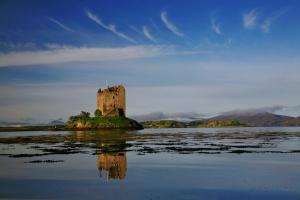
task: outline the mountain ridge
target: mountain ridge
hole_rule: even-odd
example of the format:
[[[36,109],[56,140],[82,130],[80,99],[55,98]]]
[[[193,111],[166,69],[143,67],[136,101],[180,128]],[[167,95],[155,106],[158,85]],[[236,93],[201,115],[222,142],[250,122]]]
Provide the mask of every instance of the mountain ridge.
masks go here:
[[[174,120],[170,120],[148,121],[142,123],[145,128],[150,127],[154,128],[158,127],[163,128],[171,128],[194,127],[241,127],[239,126],[256,127],[287,126],[300,126],[300,117],[294,117],[282,115],[279,115],[267,112],[261,113],[251,113],[227,114],[219,115],[214,117],[186,122],[182,122]]]

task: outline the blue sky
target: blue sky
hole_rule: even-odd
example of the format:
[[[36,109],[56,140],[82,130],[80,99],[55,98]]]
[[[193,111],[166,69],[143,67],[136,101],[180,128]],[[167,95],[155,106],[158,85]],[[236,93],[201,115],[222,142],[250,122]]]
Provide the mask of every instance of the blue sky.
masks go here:
[[[300,12],[300,2],[295,0],[253,1],[140,1],[47,1],[0,1],[0,121],[32,119],[44,121],[61,117],[65,118],[82,110],[94,111],[95,107],[95,93],[98,87],[104,87],[106,80],[111,84],[124,84],[127,90],[128,115],[154,112],[194,112],[210,115],[230,110],[272,107],[278,105],[276,111],[283,114],[300,115],[299,105],[300,93],[300,36]]]

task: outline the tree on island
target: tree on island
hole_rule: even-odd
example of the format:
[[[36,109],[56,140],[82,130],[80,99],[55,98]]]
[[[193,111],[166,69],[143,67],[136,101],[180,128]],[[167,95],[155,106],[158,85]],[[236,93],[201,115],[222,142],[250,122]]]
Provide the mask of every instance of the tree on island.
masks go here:
[[[75,122],[80,120],[86,122],[84,121],[88,121],[90,118],[90,113],[85,111],[80,111],[82,112],[78,115],[72,116],[70,116],[69,121],[71,122]]]
[[[98,109],[96,109],[94,113],[95,117],[101,117],[102,116],[102,112]]]

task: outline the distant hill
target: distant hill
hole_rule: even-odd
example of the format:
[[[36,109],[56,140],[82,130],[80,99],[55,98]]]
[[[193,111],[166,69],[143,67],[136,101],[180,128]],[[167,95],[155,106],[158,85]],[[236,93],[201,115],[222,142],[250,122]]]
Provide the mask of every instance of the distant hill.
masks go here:
[[[48,125],[66,125],[66,123],[64,121],[60,120],[55,120],[51,121]]]
[[[294,118],[284,121],[283,124],[285,126],[300,126],[300,117],[296,117],[298,118]]]
[[[273,113],[264,112],[266,113],[256,113],[246,114],[248,113],[242,114],[221,115],[207,119],[209,121],[221,121],[236,120],[243,124],[245,124],[249,126],[284,126],[289,124],[289,126],[299,126],[300,124],[300,119],[296,120],[296,118],[288,116],[272,114]]]
[[[210,118],[188,122],[181,122],[173,120],[149,121],[142,123],[145,128],[173,128],[194,127],[235,127],[246,126],[259,127],[282,126],[300,126],[300,117],[296,117],[298,118],[288,116],[272,114],[272,113],[265,112],[263,113],[253,113],[225,114]]]

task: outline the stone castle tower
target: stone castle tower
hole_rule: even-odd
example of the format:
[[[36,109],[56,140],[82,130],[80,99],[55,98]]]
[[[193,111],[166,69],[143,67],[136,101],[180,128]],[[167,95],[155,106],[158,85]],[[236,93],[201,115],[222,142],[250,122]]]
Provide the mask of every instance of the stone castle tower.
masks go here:
[[[125,116],[126,112],[126,106],[125,91],[125,87],[122,85],[118,85],[116,86],[108,87],[105,89],[101,90],[101,88],[98,90],[97,95],[97,107],[101,112],[103,116]]]

